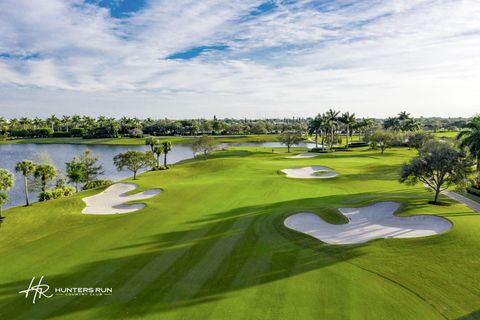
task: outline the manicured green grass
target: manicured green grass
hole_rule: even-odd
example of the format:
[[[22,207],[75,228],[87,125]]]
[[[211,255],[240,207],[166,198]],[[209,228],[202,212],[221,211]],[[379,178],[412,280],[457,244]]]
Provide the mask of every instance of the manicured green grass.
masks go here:
[[[145,138],[112,138],[90,139],[86,139],[75,137],[66,138],[46,138],[24,139],[0,140],[0,144],[24,144],[28,143],[41,144],[78,144],[101,145],[145,145]],[[258,142],[267,142],[278,141],[278,135],[240,135],[236,136],[213,136],[220,143],[235,143]],[[159,140],[168,140],[176,144],[191,144],[195,137],[187,136],[159,136]]]
[[[433,133],[433,135],[439,138],[456,138],[459,132],[457,131],[442,131],[444,132],[439,132]]]
[[[377,152],[358,148],[354,151],[323,154],[311,159],[288,159],[286,153],[271,153],[271,149],[253,148],[234,148],[216,153],[210,160],[187,160],[169,170],[142,174],[137,182],[141,190],[160,187],[164,192],[146,202],[147,208],[126,215],[96,216],[79,214],[83,206],[81,198],[100,191],[92,190],[64,199],[9,209],[0,230],[0,319],[131,319],[460,319],[468,315],[479,316],[480,278],[480,216],[463,205],[442,198],[450,206],[432,206],[427,203],[433,196],[421,187],[407,187],[396,182],[398,167],[415,153],[405,149],[388,149],[383,157]],[[383,239],[352,246],[333,246],[284,228],[283,219],[290,214],[304,210],[313,211],[331,223],[343,223],[345,218],[337,213],[337,208],[361,206],[387,199],[403,203],[401,214],[436,214],[450,219],[455,224],[449,233],[431,237],[408,239]],[[113,295],[100,297],[72,297],[58,296],[37,301],[35,305],[17,292],[26,288],[33,276],[45,276],[45,282],[53,287],[113,287]],[[341,174],[338,178],[324,180],[316,179],[308,180],[290,179],[278,173],[282,168],[326,165]]]

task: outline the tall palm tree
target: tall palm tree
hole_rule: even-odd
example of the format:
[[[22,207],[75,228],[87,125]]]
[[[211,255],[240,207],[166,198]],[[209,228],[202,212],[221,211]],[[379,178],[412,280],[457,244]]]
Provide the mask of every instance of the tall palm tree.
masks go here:
[[[57,176],[57,173],[56,168],[49,164],[41,164],[36,166],[34,174],[35,178],[40,179],[41,185],[41,191],[45,193],[47,186],[48,182],[50,181]]]
[[[350,133],[350,130],[353,125],[355,125],[356,121],[355,114],[350,114],[349,112],[344,112],[340,118],[340,120],[346,127],[346,144],[345,148],[348,149]]]
[[[157,138],[153,137],[147,137],[145,140],[145,145],[151,146],[150,147],[151,151],[155,153],[155,146],[156,146],[160,144],[160,142]]]
[[[330,145],[330,149],[334,148],[333,147],[335,134],[338,124],[338,117],[340,113],[340,111],[336,111],[332,109],[330,109],[326,112],[327,124],[330,130],[330,137],[329,141]]]
[[[73,127],[74,128],[78,128],[81,123],[81,117],[78,115],[73,115],[71,118],[71,123]]]
[[[321,116],[319,113],[315,118],[310,121],[309,126],[309,130],[310,132],[315,134],[315,147],[318,148],[318,136],[320,128],[321,122]]]
[[[31,121],[30,119],[26,117],[23,117],[19,119],[19,123],[22,127],[24,130],[29,128],[31,125]]]
[[[35,129],[40,128],[44,126],[44,120],[40,118],[36,117],[32,120],[32,124],[34,128]]]
[[[69,131],[69,127],[71,122],[71,117],[69,116],[64,116],[66,115],[62,116],[61,122],[63,126],[66,130],[67,133]]]
[[[163,144],[162,145],[164,157],[164,165],[166,169],[167,167],[167,155],[170,150],[171,152],[172,147],[172,143],[169,141],[165,141],[161,143]]]
[[[15,169],[16,173],[22,173],[22,174],[24,178],[24,189],[26,202],[26,206],[30,205],[29,201],[28,186],[28,177],[33,174],[34,174],[36,167],[34,163],[32,161],[28,160],[22,160],[24,161],[17,162]]]
[[[52,130],[56,129],[55,128],[55,124],[56,126],[59,122],[59,119],[54,115],[50,116],[50,117],[46,119],[46,122],[50,125]]]
[[[461,147],[465,147],[469,149],[471,155],[475,158],[476,162],[477,172],[477,182],[476,180],[477,187],[480,187],[480,115],[470,120],[465,126],[461,132],[457,135],[457,139],[461,140]]]

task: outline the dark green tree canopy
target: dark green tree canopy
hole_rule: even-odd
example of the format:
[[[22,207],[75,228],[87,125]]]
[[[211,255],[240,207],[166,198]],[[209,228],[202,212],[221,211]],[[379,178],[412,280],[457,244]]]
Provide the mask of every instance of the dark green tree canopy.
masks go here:
[[[463,185],[467,182],[472,171],[472,161],[466,157],[465,153],[457,149],[449,143],[433,140],[431,140],[420,150],[419,155],[413,158],[401,167],[399,175],[399,182],[414,185],[418,183],[422,183],[426,186],[435,191],[435,198],[434,202],[438,204],[438,199],[440,192],[453,185]]]

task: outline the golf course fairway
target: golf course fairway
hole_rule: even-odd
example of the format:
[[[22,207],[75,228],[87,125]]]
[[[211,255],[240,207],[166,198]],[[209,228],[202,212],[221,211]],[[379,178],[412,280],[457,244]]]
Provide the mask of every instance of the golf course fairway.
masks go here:
[[[383,156],[377,151],[360,148],[346,152],[325,153],[313,158],[290,159],[282,149],[238,147],[216,152],[207,160],[198,159],[185,161],[168,170],[144,173],[136,180],[124,180],[139,186],[133,193],[162,188],[161,195],[139,201],[147,206],[141,210],[119,215],[90,215],[81,213],[86,206],[82,199],[99,193],[105,189],[88,190],[70,197],[7,210],[0,228],[0,319],[294,319],[474,319],[480,317],[480,216],[464,205],[442,196],[445,205],[435,206],[428,203],[433,196],[421,186],[409,187],[398,183],[398,167],[414,155],[414,151],[401,148],[387,150]],[[396,214],[403,216],[428,213],[446,218],[454,224],[450,232],[426,237],[403,239],[379,239],[356,245],[330,245],[287,228],[282,224],[286,217],[299,212],[313,212],[330,224],[347,223],[337,209],[361,207],[383,201],[392,201],[402,204]],[[340,175],[334,179],[288,179],[279,171],[285,168],[319,166],[335,169]],[[89,287],[112,288],[112,294],[107,296],[76,296],[54,295],[53,288]],[[32,277],[43,277],[50,290],[51,298],[42,297],[34,303],[19,291],[27,289]]]

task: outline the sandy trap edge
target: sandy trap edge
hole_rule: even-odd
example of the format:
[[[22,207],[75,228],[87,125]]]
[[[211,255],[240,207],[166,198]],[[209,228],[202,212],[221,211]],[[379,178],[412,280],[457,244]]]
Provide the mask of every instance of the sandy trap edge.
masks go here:
[[[308,166],[310,167],[298,168],[294,168],[282,169],[281,172],[285,173],[288,178],[305,179],[325,179],[337,177],[339,174],[335,172],[330,168],[322,166]],[[318,172],[322,172],[319,175]]]
[[[137,211],[144,208],[146,204],[125,204],[126,202],[143,200],[151,198],[159,194],[164,190],[160,189],[152,189],[131,195],[127,193],[138,188],[136,184],[130,183],[118,183],[110,186],[102,192],[94,196],[86,197],[82,199],[86,204],[86,207],[81,212],[85,214],[122,214]]]
[[[328,223],[318,216],[310,212],[303,212],[294,214],[288,217],[284,221],[284,225],[288,228],[311,236],[319,240],[330,244],[343,245],[364,243],[374,239],[385,238],[410,238],[423,237],[441,234],[449,231],[453,226],[452,222],[446,218],[434,215],[422,214],[402,217],[393,214],[400,206],[398,202],[379,202],[372,205],[358,208],[340,208],[339,210],[350,222],[338,225]]]

